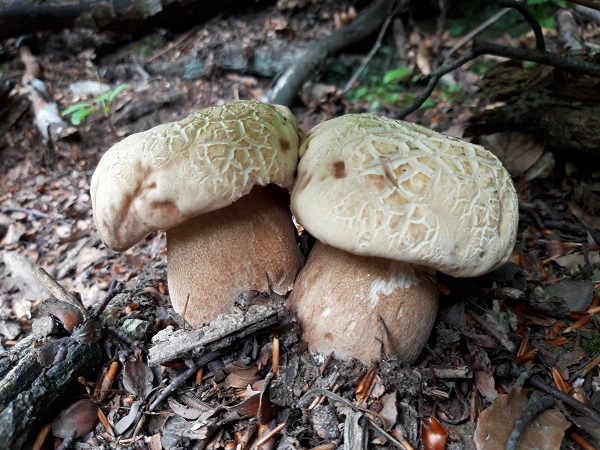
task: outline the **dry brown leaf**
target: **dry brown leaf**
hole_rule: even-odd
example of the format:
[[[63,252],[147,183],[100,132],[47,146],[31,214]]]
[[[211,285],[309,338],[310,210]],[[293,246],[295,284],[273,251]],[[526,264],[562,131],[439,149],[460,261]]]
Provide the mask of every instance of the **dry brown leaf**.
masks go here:
[[[202,412],[202,411],[185,405],[178,402],[169,396],[168,401],[169,406],[173,411],[173,413],[185,419],[191,420],[195,420],[199,418]]]
[[[475,383],[479,392],[490,402],[494,401],[498,397],[498,393],[495,387],[495,381],[492,373],[489,373],[482,370],[475,371]]]
[[[59,417],[55,421],[52,426],[52,431],[54,436],[62,438],[66,438],[75,430],[77,438],[85,435],[92,431],[96,426],[98,422],[98,408],[94,402],[88,399],[83,399],[74,403],[60,413]]]
[[[523,174],[535,164],[543,154],[544,144],[529,133],[518,132],[503,132],[482,136],[480,139],[481,144],[497,156],[511,175],[517,177]]]
[[[600,218],[585,211],[586,210],[573,200],[568,202],[568,206],[572,214],[578,218],[586,227],[592,228],[600,230]]]
[[[370,390],[376,375],[379,367],[378,364],[373,364],[363,376],[360,380],[356,389],[356,394],[355,394],[358,399],[363,399],[366,397]]]
[[[260,392],[254,392],[253,394],[248,396],[244,401],[230,408],[230,411],[234,411],[243,416],[255,417],[258,413],[260,404]],[[250,386],[247,388],[251,390]]]
[[[226,378],[225,382],[227,386],[234,388],[242,389],[260,379],[257,374],[257,368],[247,368],[245,369],[238,369],[229,373],[229,374]]]
[[[565,430],[569,428],[571,424],[569,423],[561,412],[557,410],[546,410],[533,420],[533,423],[528,425],[523,432],[519,441],[518,449],[542,449],[546,450],[560,449]]]
[[[394,426],[397,420],[398,414],[396,393],[395,391],[385,395],[380,399],[383,404],[383,408],[379,411],[379,415],[383,420],[383,428],[386,430],[390,430],[392,426]]]
[[[152,390],[154,377],[153,373],[146,363],[139,361],[129,361],[124,364],[123,375],[123,385],[129,393],[143,399],[147,397]]]
[[[528,402],[527,397],[521,387],[514,387],[509,394],[502,394],[485,410],[480,415],[474,438],[475,445],[478,450],[504,450],[509,437],[515,426],[516,422],[522,415]],[[559,449],[566,429],[570,427],[564,416],[557,410],[547,410],[527,424],[522,434],[517,447],[518,450],[536,449]]]
[[[579,268],[585,266],[585,257],[581,252],[576,254],[570,254],[554,258],[553,257],[553,261],[568,271],[572,271]],[[600,262],[600,251],[589,251],[588,254],[590,264],[592,265]]]

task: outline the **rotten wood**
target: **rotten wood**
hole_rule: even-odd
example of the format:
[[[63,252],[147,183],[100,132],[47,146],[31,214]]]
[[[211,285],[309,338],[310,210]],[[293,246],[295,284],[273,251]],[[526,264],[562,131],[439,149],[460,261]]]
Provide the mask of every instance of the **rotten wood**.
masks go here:
[[[46,369],[38,360],[40,348],[34,346],[35,338],[31,337],[27,338],[13,350],[0,359],[0,438],[3,448],[25,448],[26,442],[31,441],[44,422],[52,419],[51,415],[56,413],[56,402],[72,389],[79,377],[90,378],[103,362],[103,357],[99,347],[80,344],[72,341],[70,337],[63,338],[55,345],[68,344],[66,354],[63,360],[54,363]]]
[[[47,0],[5,0],[0,3],[0,39],[46,30],[57,31],[69,27],[89,29],[95,31],[109,30],[128,33],[133,33],[151,29],[159,25],[165,26],[170,23],[179,26],[185,23],[189,24],[200,18],[209,18],[220,10],[235,10],[243,5],[239,0],[224,0],[216,3],[193,0]],[[251,6],[244,3],[243,8]]]
[[[283,307],[275,305],[253,305],[248,310],[227,314],[223,314],[209,324],[200,328],[192,330],[177,330],[167,329],[160,332],[153,338],[153,345],[149,352],[149,366],[154,366],[177,359],[194,358],[232,346],[233,344],[249,337],[269,330],[283,322],[286,316]]]
[[[553,147],[593,152],[598,152],[597,130],[600,126],[600,82],[597,76],[571,74],[549,67],[525,68],[519,63],[507,62],[497,66],[484,77],[480,87],[495,107],[483,106],[480,112],[472,115],[467,132],[471,135],[487,134],[510,130],[527,130],[547,142],[552,143]],[[600,56],[574,56],[570,59],[596,63],[600,68]]]

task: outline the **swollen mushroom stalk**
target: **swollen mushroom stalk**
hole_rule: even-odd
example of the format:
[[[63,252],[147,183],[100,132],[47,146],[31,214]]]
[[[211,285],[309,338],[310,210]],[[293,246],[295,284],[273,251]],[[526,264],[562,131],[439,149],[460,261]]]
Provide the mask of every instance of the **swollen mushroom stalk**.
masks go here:
[[[205,108],[180,121],[161,125],[144,132],[129,136],[104,154],[92,178],[91,195],[95,222],[102,240],[115,251],[122,251],[132,246],[151,232],[161,229],[167,230],[168,250],[168,282],[173,306],[194,328],[231,309],[237,296],[249,290],[286,294],[303,262],[295,240],[295,232],[288,207],[287,189],[292,186],[298,161],[299,131],[295,120],[288,108],[251,101],[238,101],[218,107]]]
[[[290,307],[298,316],[303,328],[303,336],[311,348],[322,353],[334,352],[342,357],[355,357],[366,363],[380,356],[379,318],[383,319],[395,350],[402,359],[412,363],[423,349],[435,321],[438,299],[437,290],[426,274],[437,270],[458,277],[479,276],[492,270],[507,260],[515,244],[518,219],[517,195],[509,175],[495,156],[482,147],[434,132],[418,125],[367,114],[343,116],[320,124],[307,133],[301,145],[297,179],[292,190],[291,209],[299,223],[320,241],[299,276],[289,300]]]

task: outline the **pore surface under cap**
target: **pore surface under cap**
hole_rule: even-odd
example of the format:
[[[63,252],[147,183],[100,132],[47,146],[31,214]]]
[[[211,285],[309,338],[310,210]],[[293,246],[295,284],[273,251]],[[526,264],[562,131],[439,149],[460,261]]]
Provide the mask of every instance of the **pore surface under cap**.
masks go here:
[[[131,135],[108,150],[102,158],[92,178],[91,195],[96,225],[102,239],[110,247],[118,251],[128,248],[152,231],[173,227],[195,216],[227,206],[249,192],[256,185],[265,186],[270,183],[289,188],[292,184],[298,159],[299,132],[295,120],[288,108],[252,101],[239,101],[216,107],[205,108],[180,121],[161,125],[144,132]]]
[[[516,193],[509,175],[495,156],[482,147],[440,134],[414,124],[366,114],[345,115],[318,125],[306,135],[301,145],[297,179],[292,192],[291,207],[298,221],[312,234],[325,243],[356,254],[376,256],[428,266],[454,276],[476,276],[487,272],[508,258],[514,246],[518,219],[518,206]]]

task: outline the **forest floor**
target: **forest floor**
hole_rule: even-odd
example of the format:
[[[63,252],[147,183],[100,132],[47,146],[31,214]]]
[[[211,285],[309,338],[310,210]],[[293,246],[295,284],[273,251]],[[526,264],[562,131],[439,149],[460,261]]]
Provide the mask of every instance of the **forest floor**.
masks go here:
[[[276,427],[283,424],[260,448],[351,448],[360,430],[367,429],[368,448],[505,448],[517,420],[541,405],[541,413],[525,425],[518,448],[576,448],[600,443],[599,425],[589,411],[600,411],[600,307],[600,201],[600,172],[592,170],[586,156],[565,156],[566,149],[554,149],[554,155],[531,137],[521,136],[518,145],[498,145],[496,149],[515,177],[521,212],[518,239],[511,261],[499,271],[477,279],[439,278],[449,291],[441,296],[439,317],[426,349],[411,368],[389,357],[371,366],[313,357],[302,343],[295,325],[277,331],[281,347],[278,378],[269,378],[274,332],[251,338],[237,350],[221,355],[188,380],[143,423],[134,419],[186,366],[156,367],[147,381],[136,383],[131,363],[146,361],[122,341],[106,345],[106,362],[87,381],[92,385],[113,360],[120,364],[109,394],[95,400],[113,428],[99,424],[78,448],[165,448],[249,448]],[[98,112],[85,119],[70,139],[45,143],[26,100],[16,105],[23,110],[8,124],[0,144],[0,352],[8,351],[31,330],[32,319],[43,300],[50,296],[31,273],[35,267],[43,267],[67,290],[78,293],[87,307],[103,299],[114,279],[126,286],[105,312],[106,325],[117,327],[134,318],[149,325],[140,345],[152,347],[151,337],[169,325],[179,326],[169,306],[165,232],[153,233],[132,249],[119,254],[107,249],[94,230],[89,181],[101,156],[118,138],[187,116],[192,110],[240,99],[262,99],[273,83],[268,73],[300,54],[310,43],[335,31],[333,16],[348,12],[348,5],[331,1],[312,8],[280,9],[275,7],[216,18],[175,36],[162,29],[132,41],[118,35],[77,32],[44,33],[36,57],[51,94],[61,110],[95,96],[81,91],[80,81],[130,85],[111,105],[118,137],[113,137],[107,120]],[[367,111],[390,116],[395,108],[374,94],[344,95],[334,83],[322,80],[303,90],[292,110],[304,132],[322,121],[347,113]],[[461,138],[472,113],[483,101],[473,84],[479,76],[474,71],[460,69],[458,94],[440,88],[434,92],[435,104],[410,115],[407,119]],[[15,39],[3,43],[2,70],[19,84],[23,69]],[[341,56],[330,63],[329,71],[347,79],[373,42],[351,54]],[[416,55],[435,41],[432,35],[423,34],[405,44]],[[318,404],[298,400],[315,387],[322,400]],[[274,408],[269,420],[263,420],[266,402]],[[61,400],[64,405],[76,401],[75,397]]]

